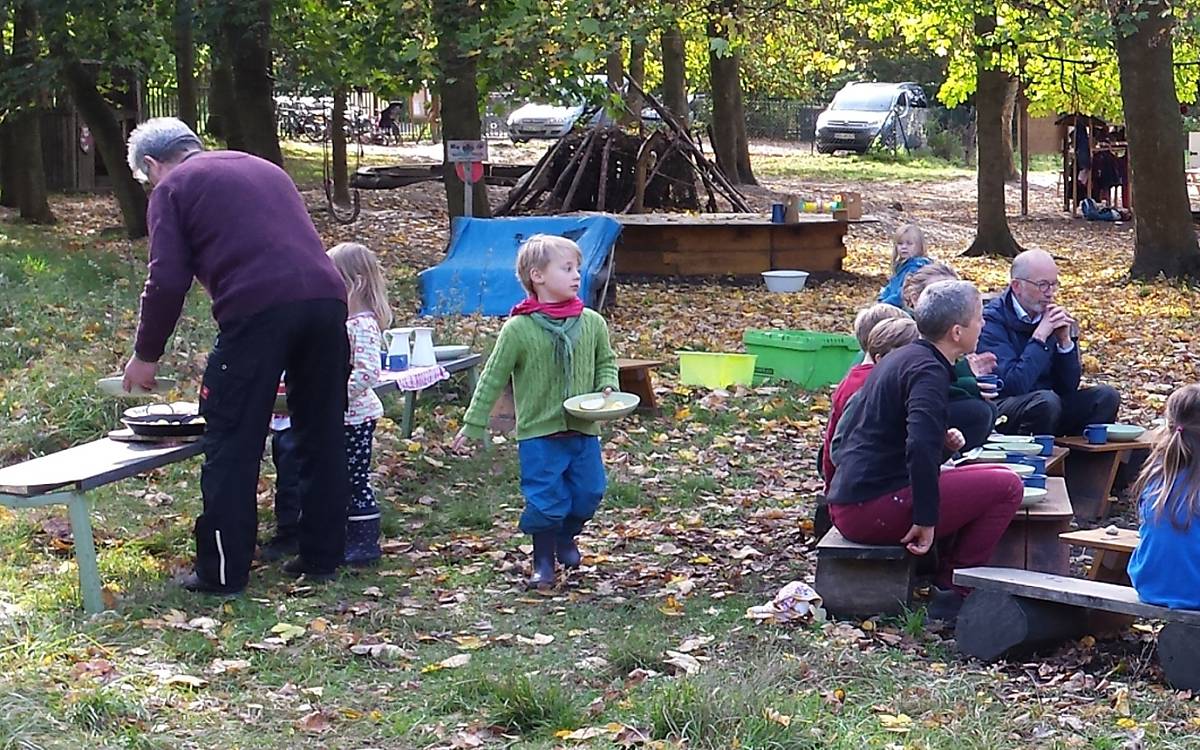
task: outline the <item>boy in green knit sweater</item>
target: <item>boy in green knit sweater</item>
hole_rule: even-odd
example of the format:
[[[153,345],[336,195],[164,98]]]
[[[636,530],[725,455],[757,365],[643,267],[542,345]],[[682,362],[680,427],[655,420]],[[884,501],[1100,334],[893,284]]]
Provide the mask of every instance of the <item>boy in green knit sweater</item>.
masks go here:
[[[573,241],[558,236],[534,235],[524,242],[518,253],[516,272],[529,297],[512,309],[484,368],[453,447],[460,450],[468,438],[483,439],[492,407],[511,377],[514,396],[522,491],[527,501],[518,527],[533,537],[533,561],[530,588],[551,587],[555,581],[555,558],[567,568],[577,567],[582,560],[575,539],[600,504],[606,485],[597,423],[575,419],[562,408],[563,401],[571,396],[598,391],[609,393],[618,388],[618,371],[604,318],[579,300],[581,251]]]

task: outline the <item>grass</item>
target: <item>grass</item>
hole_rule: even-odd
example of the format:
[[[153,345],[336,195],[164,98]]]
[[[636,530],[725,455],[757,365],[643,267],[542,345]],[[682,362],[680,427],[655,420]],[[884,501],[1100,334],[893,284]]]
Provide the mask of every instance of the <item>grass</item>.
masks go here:
[[[796,153],[785,155],[754,155],[754,170],[758,175],[782,178],[857,181],[930,181],[962,178],[972,176],[975,170],[923,153],[907,154],[903,152],[894,155],[889,151],[873,151],[863,155],[829,155]]]
[[[662,396],[662,417],[634,419],[610,434],[610,489],[602,511],[585,536],[584,552],[597,558],[550,596],[524,592],[528,540],[514,529],[521,505],[513,443],[465,459],[448,455],[443,447],[463,414],[454,388],[421,404],[418,440],[402,440],[386,419],[377,434],[376,469],[389,553],[378,570],[347,573],[329,586],[312,588],[292,581],[270,566],[255,570],[248,594],[230,602],[185,594],[169,583],[191,561],[191,523],[199,510],[198,461],[167,467],[92,493],[101,572],[118,608],[93,619],[79,612],[71,550],[53,534],[61,509],[0,510],[0,748],[354,747],[429,748],[453,745],[536,749],[570,745],[616,748],[618,731],[636,731],[671,748],[926,748],[1123,747],[1133,734],[1117,720],[1135,721],[1149,747],[1197,747],[1194,701],[1129,675],[1145,665],[1137,641],[1118,657],[1067,651],[1065,672],[1093,675],[1093,686],[1067,690],[1033,679],[1019,664],[999,669],[958,661],[949,642],[926,632],[921,609],[861,631],[853,623],[779,626],[745,620],[746,608],[767,601],[784,581],[811,577],[811,558],[802,524],[812,498],[800,482],[809,446],[780,432],[777,425],[808,421],[812,395],[787,385],[780,392],[733,397],[726,408],[703,407],[699,394],[681,386]],[[114,425],[119,407],[94,393],[94,378],[120,369],[130,346],[145,247],[116,240],[80,240],[63,232],[0,225],[0,455],[4,463],[92,438]],[[181,378],[180,397],[194,392],[213,330],[202,294],[192,294],[163,368]],[[1129,686],[1131,717],[1112,711],[1112,685]],[[583,729],[598,731],[589,742],[566,742],[559,735]],[[261,495],[265,531],[272,488],[265,479]],[[760,553],[742,559],[733,553],[751,545]],[[1079,717],[1078,728],[1061,723],[1059,716]]]
[[[285,167],[302,190],[321,186],[324,181],[324,168],[325,154],[322,145],[296,141],[286,141],[281,143]],[[348,144],[348,162],[351,172],[357,167],[382,166],[395,164],[398,158],[374,152],[365,152],[360,160],[356,157],[356,144]]]

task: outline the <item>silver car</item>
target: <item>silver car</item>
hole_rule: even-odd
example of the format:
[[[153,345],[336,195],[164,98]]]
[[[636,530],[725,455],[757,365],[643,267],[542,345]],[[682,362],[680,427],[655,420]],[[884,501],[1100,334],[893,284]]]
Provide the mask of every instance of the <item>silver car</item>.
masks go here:
[[[865,153],[878,138],[885,147],[902,146],[912,150],[926,144],[925,126],[928,107],[928,101],[922,88],[916,83],[860,83],[848,83],[839,91],[826,109],[818,116],[816,126],[816,145],[818,152],[826,154],[841,150]]]

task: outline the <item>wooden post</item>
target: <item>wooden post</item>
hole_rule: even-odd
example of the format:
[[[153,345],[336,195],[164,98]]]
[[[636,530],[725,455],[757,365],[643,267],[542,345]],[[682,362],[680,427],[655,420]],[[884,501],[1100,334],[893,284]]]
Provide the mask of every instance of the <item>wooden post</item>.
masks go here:
[[[1026,217],[1029,213],[1029,163],[1030,159],[1029,146],[1029,127],[1028,100],[1026,92],[1026,84],[1022,76],[1018,82],[1018,93],[1017,97],[1019,118],[1018,123],[1018,134],[1020,147],[1021,169],[1021,215]]]

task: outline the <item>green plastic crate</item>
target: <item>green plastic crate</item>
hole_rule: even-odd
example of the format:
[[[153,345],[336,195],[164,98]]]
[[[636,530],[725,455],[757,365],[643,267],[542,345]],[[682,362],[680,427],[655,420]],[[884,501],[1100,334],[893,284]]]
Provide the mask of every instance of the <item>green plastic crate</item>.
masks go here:
[[[838,383],[846,374],[860,352],[856,338],[847,335],[801,330],[752,330],[744,331],[743,340],[747,353],[757,355],[754,384],[757,385],[768,379],[780,379],[797,383],[810,390]]]

